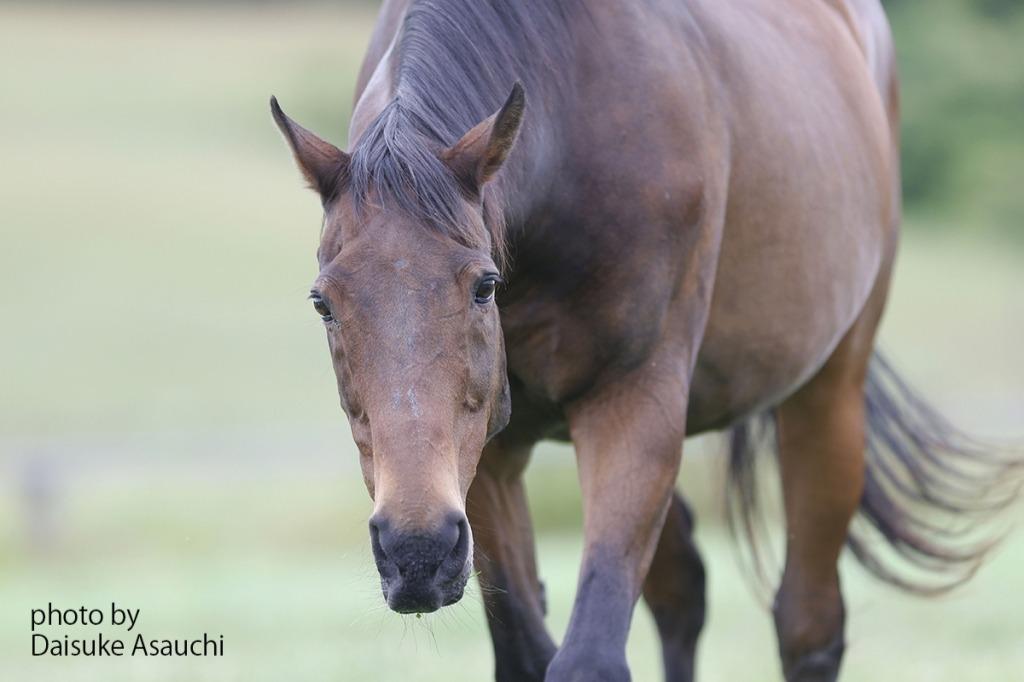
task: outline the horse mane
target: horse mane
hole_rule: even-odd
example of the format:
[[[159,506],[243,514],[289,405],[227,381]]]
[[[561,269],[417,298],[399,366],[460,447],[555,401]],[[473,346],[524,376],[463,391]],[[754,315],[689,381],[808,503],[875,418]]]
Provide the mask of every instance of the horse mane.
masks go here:
[[[543,101],[539,95],[555,87],[570,48],[568,9],[579,0],[518,0],[514,2],[494,2],[479,0],[413,0],[400,26],[395,48],[392,98],[353,147],[348,180],[357,210],[367,205],[372,194],[379,203],[398,210],[467,245],[482,246],[481,238],[465,220],[462,207],[464,201],[460,186],[452,171],[438,158],[438,152],[458,141],[467,131],[499,109],[516,81],[523,82],[528,97],[537,102]],[[485,215],[492,250],[499,254],[504,247],[504,208],[487,201],[487,192],[484,197]],[[529,135],[529,105],[521,135]]]

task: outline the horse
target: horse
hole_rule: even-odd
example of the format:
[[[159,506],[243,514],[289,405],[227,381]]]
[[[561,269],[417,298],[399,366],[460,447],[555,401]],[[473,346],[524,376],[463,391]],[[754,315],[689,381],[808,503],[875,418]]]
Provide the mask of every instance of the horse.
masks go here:
[[[969,577],[988,548],[946,533],[937,520],[996,510],[1013,496],[993,493],[1020,463],[974,448],[909,389],[875,351],[875,338],[890,283],[901,218],[898,87],[890,29],[879,0],[518,0],[385,0],[359,73],[347,153],[290,119],[272,97],[272,114],[306,180],[320,196],[324,216],[311,301],[324,325],[340,396],[373,505],[368,531],[385,601],[397,613],[425,613],[459,601],[475,565],[483,591],[498,681],[629,681],[625,647],[634,607],[642,597],[655,615],[668,681],[690,681],[705,613],[705,570],[692,538],[693,516],[675,487],[686,437],[710,431],[733,432],[730,464],[740,527],[754,516],[751,424],[770,423],[784,497],[785,561],[772,610],[785,680],[836,680],[843,654],[845,613],[836,561],[846,543],[869,569],[890,582],[921,591],[945,589]],[[583,499],[584,550],[570,623],[560,647],[545,629],[545,603],[522,476],[534,444],[543,439],[572,440]],[[929,571],[927,584],[908,577],[898,557]],[[896,550],[881,552],[879,536]]]

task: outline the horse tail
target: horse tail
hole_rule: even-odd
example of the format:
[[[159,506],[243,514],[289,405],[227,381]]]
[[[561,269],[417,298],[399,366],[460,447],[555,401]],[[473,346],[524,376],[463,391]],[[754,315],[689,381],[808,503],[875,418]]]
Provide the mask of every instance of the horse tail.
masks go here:
[[[943,593],[969,580],[1003,534],[991,526],[996,516],[1016,499],[1021,489],[1024,457],[1002,453],[985,446],[959,430],[908,386],[877,351],[871,361],[865,388],[866,440],[865,484],[858,512],[851,525],[847,545],[864,568],[885,582],[914,593],[927,595]],[[745,540],[761,587],[767,587],[763,548],[765,525],[761,514],[756,473],[759,445],[767,441],[775,447],[772,415],[761,415],[735,428],[731,434],[727,510],[730,529]]]

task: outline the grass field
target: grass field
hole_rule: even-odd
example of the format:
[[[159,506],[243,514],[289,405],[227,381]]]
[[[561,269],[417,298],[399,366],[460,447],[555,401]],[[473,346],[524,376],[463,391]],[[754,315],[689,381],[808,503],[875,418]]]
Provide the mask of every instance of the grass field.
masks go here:
[[[487,679],[493,662],[477,588],[454,608],[417,621],[384,610],[364,530],[369,504],[337,398],[320,326],[305,300],[319,227],[319,202],[305,190],[270,119],[266,101],[273,92],[294,117],[342,144],[355,70],[373,18],[368,9],[171,6],[0,5],[0,208],[0,679],[26,682],[261,680],[471,682]],[[1024,241],[935,228],[942,219],[911,217],[882,340],[900,367],[959,422],[996,437],[1022,436],[1024,420]],[[1024,531],[1017,530],[970,585],[939,601],[914,600],[872,581],[850,562],[844,565],[851,629],[845,681],[1024,681]],[[680,482],[700,511],[699,540],[710,568],[710,617],[698,662],[703,680],[778,680],[771,619],[743,579],[719,515],[721,480],[714,438],[693,446]],[[29,656],[29,613],[51,602],[66,607],[109,605],[110,600],[142,610],[141,626],[150,637],[226,636],[224,659],[46,660]],[[565,631],[580,549],[578,493],[569,449],[544,445],[529,475],[554,634]],[[637,682],[659,679],[656,642],[647,613],[638,609],[629,655]],[[1024,521],[1019,506],[1007,521]]]

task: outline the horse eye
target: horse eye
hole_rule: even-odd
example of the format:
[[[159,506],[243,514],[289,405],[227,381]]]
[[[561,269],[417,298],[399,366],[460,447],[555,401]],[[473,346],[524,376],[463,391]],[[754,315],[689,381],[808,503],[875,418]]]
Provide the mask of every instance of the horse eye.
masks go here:
[[[475,301],[479,304],[485,304],[489,302],[493,299],[499,279],[498,277],[492,275],[484,278],[477,286],[475,293]]]
[[[314,294],[310,296],[314,308],[324,321],[330,321],[333,319],[330,308],[321,296],[317,294]]]

